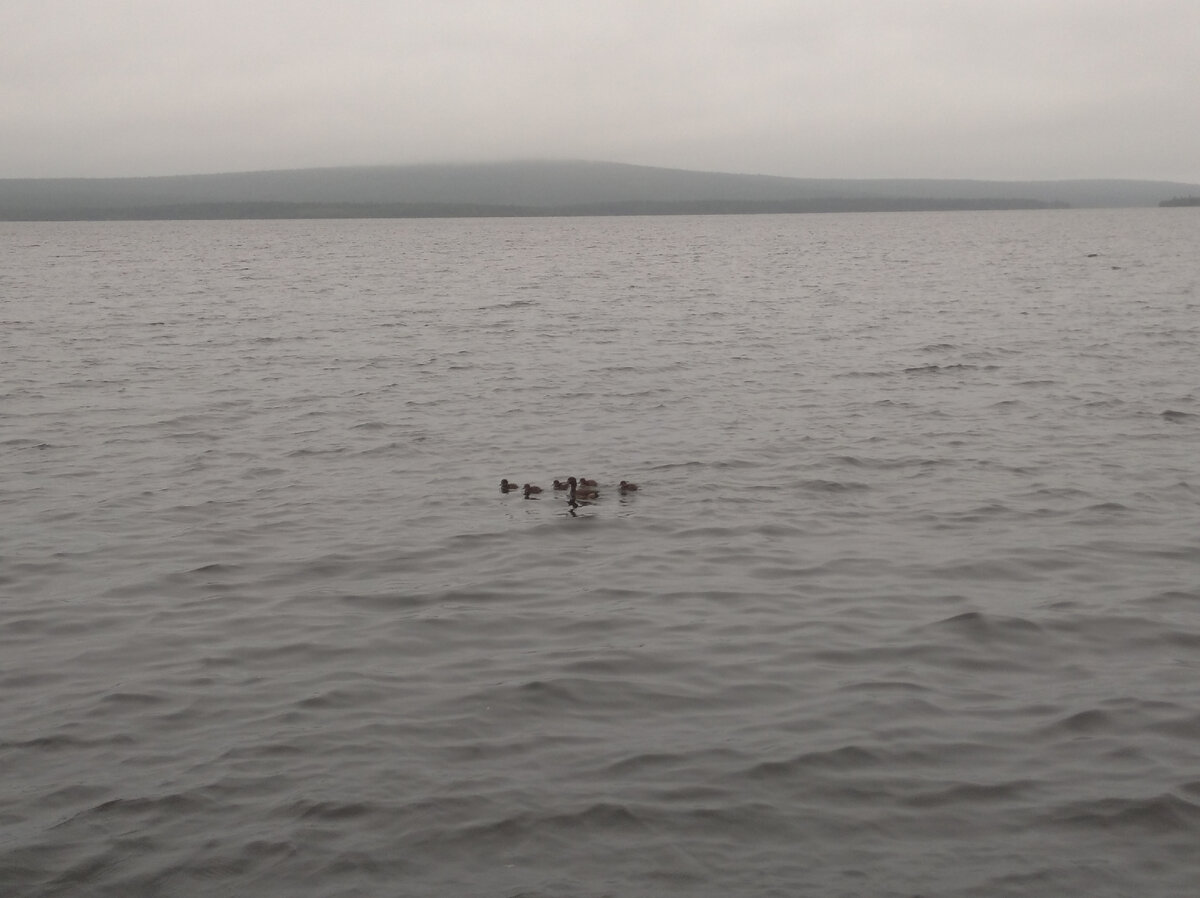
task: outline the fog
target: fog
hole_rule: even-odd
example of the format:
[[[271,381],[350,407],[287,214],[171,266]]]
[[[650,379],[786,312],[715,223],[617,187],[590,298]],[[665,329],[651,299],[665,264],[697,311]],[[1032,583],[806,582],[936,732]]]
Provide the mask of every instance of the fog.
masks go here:
[[[827,178],[1133,178],[1200,181],[1199,5],[1192,0],[972,0],[815,0],[582,2],[358,0],[354,3],[232,0],[196,4],[162,0],[6,0],[0,4],[0,177],[134,176],[328,166],[555,158],[603,160],[704,170]]]

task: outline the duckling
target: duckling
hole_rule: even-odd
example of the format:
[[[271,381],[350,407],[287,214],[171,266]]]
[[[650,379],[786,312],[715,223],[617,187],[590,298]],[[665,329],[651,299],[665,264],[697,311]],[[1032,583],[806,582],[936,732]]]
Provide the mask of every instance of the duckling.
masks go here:
[[[500,483],[500,492],[505,493],[516,490],[520,488],[514,483],[509,482],[507,479],[502,479]]]
[[[589,479],[581,476],[578,481],[579,486],[595,488],[598,487],[598,482],[593,479]]]
[[[561,490],[565,490],[569,489],[569,483],[565,481],[561,481],[557,479],[553,480],[553,489],[557,491]]]
[[[543,488],[527,483],[523,487],[524,497],[528,499],[531,495],[543,492]]]
[[[621,480],[618,489],[622,492],[636,491],[639,489],[638,484]]]

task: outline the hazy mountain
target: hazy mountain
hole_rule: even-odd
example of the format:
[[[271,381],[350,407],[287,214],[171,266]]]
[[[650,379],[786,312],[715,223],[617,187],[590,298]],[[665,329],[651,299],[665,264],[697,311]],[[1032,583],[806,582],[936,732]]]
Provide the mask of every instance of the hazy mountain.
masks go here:
[[[0,219],[212,218],[337,217],[460,215],[659,214],[706,212],[862,211],[891,209],[1001,208],[1154,206],[1167,197],[1200,194],[1200,184],[1119,180],[1013,182],[961,180],[829,180],[703,172],[608,163],[544,161],[483,164],[444,164],[316,169],[144,178],[82,179],[0,179]]]

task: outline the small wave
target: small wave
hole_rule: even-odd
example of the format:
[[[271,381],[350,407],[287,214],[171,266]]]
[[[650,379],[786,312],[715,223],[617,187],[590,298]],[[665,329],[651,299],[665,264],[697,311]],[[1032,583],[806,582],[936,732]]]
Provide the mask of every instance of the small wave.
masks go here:
[[[762,762],[753,766],[746,771],[746,777],[760,780],[764,779],[771,780],[791,777],[811,770],[832,771],[847,771],[881,766],[882,759],[879,753],[854,745],[849,745],[830,750],[801,753],[787,760]]]
[[[884,378],[892,376],[892,372],[884,371],[848,371],[850,372],[835,373],[833,377],[860,378]]]
[[[313,449],[305,448],[297,449],[287,453],[287,457],[292,458],[319,457],[344,454],[348,451],[346,447],[334,447],[326,449]]]
[[[34,749],[38,751],[59,751],[120,745],[125,746],[133,744],[136,740],[128,734],[115,734],[101,737],[87,738],[59,734],[14,741],[0,741],[0,749]]]
[[[1071,714],[1057,721],[1042,729],[1043,735],[1064,735],[1073,736],[1081,734],[1093,734],[1114,729],[1114,715],[1101,709],[1094,708]]]
[[[539,307],[542,304],[538,300],[520,299],[502,303],[475,307],[477,311],[503,310],[508,309],[531,308]],[[524,289],[539,289],[536,285]]]
[[[1148,729],[1175,738],[1187,740],[1191,745],[1200,740],[1200,714],[1188,712],[1183,715],[1149,724]]]
[[[926,693],[931,691],[929,687],[918,683],[906,681],[864,681],[842,687],[842,692],[856,692],[860,691],[873,693],[881,691],[890,691],[908,693]]]
[[[958,783],[942,788],[924,791],[900,799],[900,804],[916,808],[935,808],[965,803],[971,806],[973,811],[977,810],[976,806],[1000,802],[1009,802],[1022,799],[1034,792],[1038,784],[1034,780],[1023,779],[994,784]]]
[[[25,450],[43,450],[55,448],[52,444],[44,442],[38,442],[33,440],[20,438],[1,442],[0,446],[16,448],[18,451]]]
[[[404,610],[423,607],[432,603],[434,599],[428,596],[414,595],[398,593],[366,594],[345,594],[332,597],[327,601],[340,603],[353,608],[388,611]]]
[[[648,752],[635,755],[613,762],[605,768],[605,773],[623,777],[643,775],[650,777],[658,776],[670,771],[679,771],[708,762],[727,762],[744,756],[740,752],[725,748],[713,748],[682,753],[676,752]]]
[[[836,481],[815,479],[801,482],[798,486],[805,491],[821,493],[833,493],[856,492],[870,490],[871,486],[867,483],[852,481]]]
[[[1114,502],[1102,502],[1087,507],[1085,510],[1089,512],[1123,512],[1130,511],[1129,507],[1120,503]]]
[[[279,476],[287,473],[285,469],[274,467],[255,467],[247,470],[242,475],[244,479],[253,479],[261,477],[270,477]]]
[[[92,808],[88,813],[100,815],[141,816],[148,814],[166,813],[170,815],[179,815],[173,819],[185,819],[189,816],[211,808],[214,803],[191,792],[187,793],[173,793],[152,797],[116,798],[101,803]]]
[[[938,621],[928,627],[943,632],[949,632],[975,643],[1026,642],[1033,638],[1041,636],[1046,632],[1037,624],[1024,618],[987,614],[977,611],[969,611]]]
[[[1164,612],[1184,611],[1193,612],[1200,608],[1200,590],[1176,590],[1172,589],[1153,594],[1139,600],[1137,603],[1153,608],[1157,611]]]
[[[830,457],[830,462],[852,467],[879,470],[893,470],[913,467],[932,468],[947,464],[946,460],[915,457],[885,458],[872,458],[861,456],[842,455]]]
[[[1063,498],[1086,498],[1093,495],[1088,491],[1073,487],[1041,487],[1032,491],[1025,495],[1040,497]]]
[[[1195,420],[1200,419],[1200,415],[1174,410],[1165,410],[1160,414],[1163,419],[1172,423],[1190,423]]]
[[[1051,816],[1051,822],[1072,827],[1079,827],[1112,833],[1124,830],[1133,833],[1200,833],[1200,804],[1192,802],[1171,793],[1163,793],[1149,798],[1106,798],[1074,804]]]
[[[934,364],[904,368],[904,373],[915,374],[930,374],[956,371],[973,370],[977,370],[980,366],[970,364],[958,363],[959,364],[941,365]]]
[[[165,696],[139,692],[115,692],[102,696],[101,702],[108,704],[140,706],[159,705],[167,701]]]
[[[382,810],[379,806],[370,802],[351,802],[302,800],[291,804],[282,810],[285,816],[294,819],[306,820],[343,821],[360,819]]]

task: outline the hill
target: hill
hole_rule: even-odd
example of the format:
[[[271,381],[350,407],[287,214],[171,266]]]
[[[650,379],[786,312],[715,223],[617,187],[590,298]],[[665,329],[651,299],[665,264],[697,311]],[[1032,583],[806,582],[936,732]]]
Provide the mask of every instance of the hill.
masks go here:
[[[1008,182],[972,180],[830,180],[703,172],[599,162],[546,161],[335,168],[142,178],[82,179],[0,179],[0,220],[215,218],[395,217],[495,215],[650,214],[851,211],[940,209],[1155,206],[1165,197],[1200,193],[1200,184],[1122,180]]]

